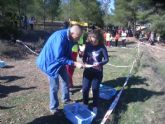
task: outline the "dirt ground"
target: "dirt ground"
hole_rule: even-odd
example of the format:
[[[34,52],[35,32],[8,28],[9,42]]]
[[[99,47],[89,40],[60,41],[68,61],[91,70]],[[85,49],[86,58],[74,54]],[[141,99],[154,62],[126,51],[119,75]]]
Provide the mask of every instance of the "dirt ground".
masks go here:
[[[14,58],[11,59],[6,57],[1,57],[8,65],[4,68],[0,68],[0,123],[3,124],[29,123],[30,124],[69,124],[70,122],[66,119],[60,116],[60,117],[51,115],[48,108],[49,102],[49,90],[47,78],[36,66],[35,62],[36,60],[36,56],[31,54],[26,54],[26,56],[18,60]],[[156,123],[163,124],[165,117],[164,105],[165,95],[164,97],[165,86],[164,82],[165,80],[164,71],[164,65],[162,63],[165,63],[165,56],[164,51],[159,50],[154,47],[150,47],[142,44],[141,49],[141,53],[143,50],[143,54],[141,60],[141,67],[138,71],[137,74],[141,76],[146,78],[146,82],[141,85],[134,86],[130,87],[130,91],[134,89],[137,94],[136,88],[141,88],[154,91],[155,92],[151,92],[161,96],[160,98],[154,101],[155,103],[150,106],[150,101],[145,102],[145,113],[148,112],[145,116],[144,122]],[[126,91],[123,96],[117,107],[117,108],[114,112],[113,118],[111,123],[117,124],[118,123],[132,123],[131,121],[129,122],[126,116],[128,111],[129,112],[132,110],[128,109],[125,111],[123,109],[125,105],[124,104],[128,102],[129,105],[136,103],[137,99],[130,103],[128,98],[128,94],[133,99],[139,98],[129,94],[131,92]],[[82,101],[82,97],[80,92],[81,86],[82,70],[76,70],[74,77],[75,83],[77,87],[74,90],[74,95],[71,96],[72,99]],[[165,49],[165,47],[161,44],[156,44],[155,46],[160,48]],[[163,66],[158,67],[153,64],[159,62]],[[102,120],[100,118],[93,123],[98,123]],[[145,99],[149,99],[147,95],[143,100],[139,101],[142,103]],[[141,90],[140,93],[146,93],[146,90]],[[147,104],[150,108],[152,105],[153,109],[146,108]],[[105,106],[104,115],[107,109],[107,106]],[[150,95],[150,99],[156,99],[156,97],[151,97]],[[63,107],[63,105],[60,105],[61,110]],[[124,121],[121,121],[121,118],[124,118]],[[136,123],[138,124],[142,123],[137,121]],[[146,63],[150,63],[147,65]]]

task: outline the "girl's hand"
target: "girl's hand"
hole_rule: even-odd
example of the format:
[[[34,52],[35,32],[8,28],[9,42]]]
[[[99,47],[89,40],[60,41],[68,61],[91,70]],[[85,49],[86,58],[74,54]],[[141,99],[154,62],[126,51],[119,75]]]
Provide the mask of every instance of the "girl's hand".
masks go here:
[[[99,66],[99,63],[95,63],[93,64],[94,66],[95,67]]]
[[[95,63],[93,64],[94,66],[92,67],[98,70],[100,70],[100,66],[99,63]]]

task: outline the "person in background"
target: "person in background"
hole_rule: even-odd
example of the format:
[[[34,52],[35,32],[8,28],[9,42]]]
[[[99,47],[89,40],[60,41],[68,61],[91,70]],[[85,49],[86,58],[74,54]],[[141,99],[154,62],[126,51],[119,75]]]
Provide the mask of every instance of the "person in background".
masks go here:
[[[106,34],[106,46],[110,47],[110,33],[109,30]]]
[[[66,65],[67,72],[69,76],[69,87],[70,89],[74,87],[73,82],[73,78],[72,80],[73,76],[73,75],[75,68],[76,67],[72,66]],[[78,46],[76,43],[74,46],[73,44],[72,50],[71,57],[73,61],[77,61],[78,50]]]
[[[121,34],[122,42],[122,46],[125,47],[126,47],[126,40],[127,34],[124,29]]]
[[[79,50],[79,57],[82,58],[84,53],[84,52],[87,42],[86,43],[88,34],[87,32],[89,32],[84,30],[82,36],[81,35],[80,39],[78,43],[79,47],[78,46]]]
[[[160,42],[160,34],[157,33],[156,35],[156,39],[159,44]]]
[[[112,34],[110,34],[110,46],[112,46],[113,38]]]
[[[35,19],[33,15],[29,20],[30,30],[33,30],[34,28]]]
[[[106,45],[106,33],[108,32],[104,31],[103,34],[104,42]]]
[[[115,39],[115,45],[117,48],[118,44],[118,43],[120,36],[118,32],[116,32]]]
[[[82,52],[84,52],[82,51],[84,50],[80,51],[79,47],[83,46],[85,44],[86,38],[86,34],[87,33],[83,32],[78,42],[78,44],[73,45],[72,50],[72,55],[71,56],[73,61],[77,61],[77,57],[79,53],[79,51]],[[66,65],[68,76],[69,74],[69,87],[71,90],[74,86],[73,81],[72,77],[73,79],[73,75],[75,68],[76,67],[72,66]]]
[[[28,27],[28,19],[26,15],[24,16],[23,17],[23,27],[26,31]]]
[[[58,98],[59,82],[59,78],[60,76],[62,80],[61,84],[62,94],[62,103],[65,104],[66,104],[72,100],[70,100],[69,89],[69,78],[66,69],[66,65],[78,67],[76,68],[82,68],[83,66],[83,64],[79,62],[76,62],[71,59],[71,49],[74,43],[77,43],[82,33],[81,27],[77,25],[75,25],[68,29],[66,29],[60,30],[53,33],[48,39],[45,45],[42,50],[37,59],[37,65],[47,76],[49,80],[50,99],[50,103],[49,108],[50,108],[50,112],[54,114],[54,113],[58,112],[59,101]]]
[[[151,45],[154,45],[156,36],[156,33],[152,31],[150,34],[149,41]]]
[[[82,83],[83,103],[88,106],[89,96],[90,87],[92,86],[93,98],[93,111],[96,115],[97,113],[98,104],[99,94],[99,87],[103,77],[103,65],[105,65],[109,60],[107,50],[103,43],[100,43],[104,41],[103,40],[102,35],[99,30],[94,30],[88,34],[88,39],[91,41],[88,41],[88,43],[85,49],[83,59],[84,65],[93,65],[93,67],[86,68],[84,69]]]

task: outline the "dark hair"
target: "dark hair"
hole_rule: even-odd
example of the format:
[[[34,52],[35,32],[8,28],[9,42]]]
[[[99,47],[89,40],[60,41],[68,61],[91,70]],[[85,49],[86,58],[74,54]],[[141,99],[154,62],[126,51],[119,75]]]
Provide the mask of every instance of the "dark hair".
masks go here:
[[[88,42],[90,42],[90,37],[96,37],[97,40],[98,38],[99,44],[100,45],[104,45],[104,40],[103,35],[100,30],[101,29],[94,29],[96,30],[91,30],[93,31],[89,32],[88,37]]]

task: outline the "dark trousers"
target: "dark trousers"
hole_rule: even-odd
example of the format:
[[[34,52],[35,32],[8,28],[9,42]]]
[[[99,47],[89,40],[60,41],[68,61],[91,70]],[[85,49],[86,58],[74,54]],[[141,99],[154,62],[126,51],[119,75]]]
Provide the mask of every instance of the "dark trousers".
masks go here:
[[[118,44],[118,39],[116,39],[115,41],[115,45],[117,48]]]
[[[30,27],[32,31],[33,29],[33,24],[30,24]]]
[[[83,103],[87,105],[88,105],[89,97],[89,91],[91,86],[92,86],[93,98],[93,105],[95,108],[98,104],[99,94],[99,86],[102,80],[103,74],[102,72],[98,72],[97,70],[97,72],[92,69],[86,69],[83,74],[83,89],[82,87],[83,91]]]
[[[126,47],[126,40],[124,40],[126,39],[122,40],[122,43],[123,47]]]

